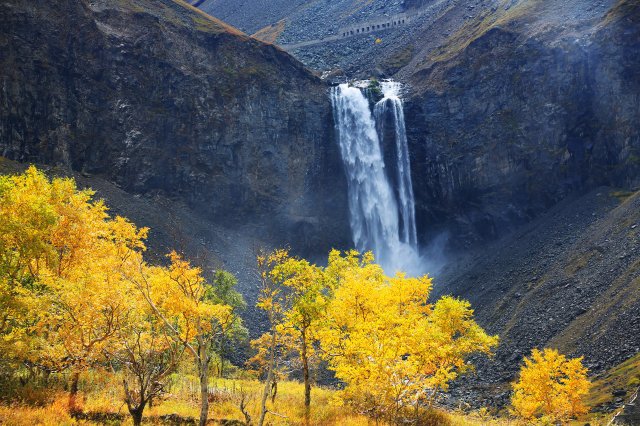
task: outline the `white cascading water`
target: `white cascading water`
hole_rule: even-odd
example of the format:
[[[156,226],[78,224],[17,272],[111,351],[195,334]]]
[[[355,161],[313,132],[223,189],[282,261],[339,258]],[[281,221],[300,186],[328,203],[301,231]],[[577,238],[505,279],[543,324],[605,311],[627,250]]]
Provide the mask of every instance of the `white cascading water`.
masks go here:
[[[393,118],[395,130],[395,143],[397,159],[397,172],[398,194],[401,219],[401,240],[417,249],[417,233],[415,217],[415,204],[412,183],[408,146],[402,101],[400,97],[401,87],[400,83],[391,81],[383,81],[380,87],[384,96],[374,107],[374,115],[376,122],[382,123],[386,115],[390,113]]]
[[[350,221],[355,247],[361,252],[372,250],[378,263],[389,273],[403,271],[413,275],[421,274],[422,267],[415,242],[411,243],[401,240],[399,211],[395,196],[386,174],[384,162],[374,120],[370,110],[368,101],[360,89],[345,83],[333,88],[331,93],[334,115],[342,157],[347,175]],[[414,203],[411,190],[411,202],[406,204]],[[408,168],[403,166],[403,170],[408,173]],[[412,220],[415,232],[415,220]]]

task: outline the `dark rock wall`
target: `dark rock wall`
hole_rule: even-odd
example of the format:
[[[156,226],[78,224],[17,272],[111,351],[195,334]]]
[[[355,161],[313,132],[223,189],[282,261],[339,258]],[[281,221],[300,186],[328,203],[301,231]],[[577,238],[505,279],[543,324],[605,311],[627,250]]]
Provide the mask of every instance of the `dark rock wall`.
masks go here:
[[[640,183],[640,5],[623,1],[598,24],[591,35],[557,40],[548,34],[538,37],[521,35],[516,29],[495,27],[480,36],[453,58],[417,71],[410,79],[415,91],[406,106],[406,112],[419,226],[425,238],[446,228],[456,236],[455,245],[461,247],[472,245],[479,241],[494,238],[535,216],[571,193],[602,185],[633,187]]]
[[[182,4],[169,0],[48,1],[36,4],[25,0],[11,0],[0,3],[0,155],[23,162],[53,164],[104,177],[131,192],[149,194],[157,193],[180,198],[215,221],[264,225],[276,244],[288,242],[302,248],[314,246],[322,250],[348,238],[346,192],[340,159],[331,124],[331,108],[325,86],[285,52],[258,42]]]

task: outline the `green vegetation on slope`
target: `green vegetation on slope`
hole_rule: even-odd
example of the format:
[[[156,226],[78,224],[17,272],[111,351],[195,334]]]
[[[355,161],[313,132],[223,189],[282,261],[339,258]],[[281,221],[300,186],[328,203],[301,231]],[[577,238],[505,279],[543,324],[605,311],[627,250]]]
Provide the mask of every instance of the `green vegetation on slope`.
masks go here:
[[[587,399],[587,403],[594,408],[610,402],[615,398],[614,393],[623,397],[631,395],[640,385],[640,354],[637,355],[611,369],[594,381],[591,390]]]

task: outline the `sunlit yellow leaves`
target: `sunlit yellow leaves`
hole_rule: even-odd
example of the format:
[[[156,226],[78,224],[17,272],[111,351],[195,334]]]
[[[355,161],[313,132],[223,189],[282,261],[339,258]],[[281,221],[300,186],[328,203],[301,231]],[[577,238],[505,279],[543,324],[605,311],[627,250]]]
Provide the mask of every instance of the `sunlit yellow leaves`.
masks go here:
[[[0,278],[2,293],[0,300],[2,311],[7,313],[2,326],[3,340],[10,341],[20,334],[20,351],[13,350],[11,356],[24,358],[35,364],[54,371],[73,365],[78,366],[93,362],[126,319],[131,309],[127,302],[132,290],[122,278],[123,259],[142,250],[146,230],[140,230],[122,218],[110,219],[103,202],[93,200],[93,192],[89,190],[77,190],[74,180],[58,178],[51,180],[31,166],[23,175],[0,177]]]
[[[260,292],[256,306],[272,315],[281,315],[283,309],[281,299],[280,301],[282,289],[278,282],[278,278],[274,272],[274,268],[287,260],[289,254],[287,250],[283,249],[279,249],[272,252],[262,252],[257,254],[256,258],[261,285]]]
[[[361,258],[354,251],[342,256],[336,252],[331,252],[326,270],[334,283],[329,286],[334,289],[319,336],[325,355],[336,376],[347,385],[341,394],[344,401],[362,412],[380,418],[395,419],[400,411],[408,407],[431,403],[438,390],[446,389],[448,383],[469,368],[465,360],[473,353],[489,353],[497,343],[497,337],[488,336],[473,320],[469,303],[447,296],[433,305],[427,302],[432,286],[430,277],[409,278],[401,274],[388,278],[379,266],[374,264],[370,253]]]
[[[582,364],[582,358],[567,358],[556,350],[547,348],[542,351],[534,348],[530,358],[525,357],[523,366],[520,371],[519,380],[513,385],[514,391],[512,398],[512,405],[516,414],[530,421],[537,419],[543,422],[553,422],[564,421],[588,412],[583,400],[589,390],[590,384],[587,378],[587,370]]]
[[[329,255],[327,267],[321,268],[291,256],[285,250],[263,255],[258,260],[259,265],[269,265],[262,273],[265,284],[259,306],[267,310],[272,308],[272,331],[253,343],[260,349],[256,360],[268,367],[268,358],[273,354],[306,352],[307,357],[316,352],[315,342],[319,342],[324,356],[338,379],[346,385],[340,393],[341,402],[371,416],[395,421],[401,411],[424,404],[431,404],[438,391],[447,389],[448,383],[472,367],[467,361],[469,356],[476,353],[489,354],[497,344],[497,337],[488,335],[473,321],[473,312],[468,302],[449,297],[442,298],[434,304],[428,303],[433,281],[428,276],[408,277],[403,274],[388,278],[370,253],[360,254],[354,250],[344,253],[334,250]]]
[[[19,361],[25,360],[53,372],[72,366],[85,367],[100,359],[107,352],[114,353],[129,340],[124,330],[137,331],[138,336],[157,336],[156,332],[149,334],[150,320],[157,329],[158,320],[149,315],[165,315],[161,324],[186,343],[205,335],[218,333],[234,321],[230,306],[210,300],[209,289],[199,270],[174,252],[169,255],[170,265],[166,267],[149,266],[142,258],[148,229],[136,226],[122,217],[110,218],[103,202],[93,200],[94,193],[89,190],[78,190],[73,179],[56,178],[51,180],[32,166],[24,174],[0,177],[0,312],[0,343],[3,353]]]
[[[102,201],[94,201],[91,190],[78,190],[71,179],[50,179],[31,166],[23,175],[0,177],[0,354],[3,362],[24,363],[51,373],[73,367],[69,409],[75,412],[80,370],[110,359],[123,362],[139,388],[132,394],[125,379],[126,402],[130,410],[144,409],[145,399],[160,391],[157,383],[171,371],[181,348],[186,348],[194,357],[200,374],[203,391],[203,425],[206,420],[208,369],[214,345],[233,328],[240,328],[232,307],[224,302],[224,297],[232,297],[229,277],[224,277],[226,294],[216,294],[202,276],[202,272],[173,251],[169,256],[170,265],[166,267],[149,266],[143,258],[147,228],[140,229],[122,217],[110,218]],[[236,296],[236,308],[243,301]]]
[[[223,333],[233,322],[234,318],[231,306],[225,304],[213,302],[209,296],[209,285],[202,276],[201,269],[193,266],[174,251],[167,256],[171,262],[168,267],[160,267],[143,265],[140,269],[139,274],[133,274],[130,279],[142,293],[154,309],[155,313],[165,320],[178,339],[187,344],[199,339],[207,339],[210,334]]]

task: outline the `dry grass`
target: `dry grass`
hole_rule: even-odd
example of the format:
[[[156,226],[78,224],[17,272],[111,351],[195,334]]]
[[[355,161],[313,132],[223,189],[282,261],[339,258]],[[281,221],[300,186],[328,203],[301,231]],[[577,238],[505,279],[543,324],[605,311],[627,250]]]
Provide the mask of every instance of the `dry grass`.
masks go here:
[[[133,424],[123,403],[120,377],[104,370],[87,372],[82,375],[80,405],[89,420],[72,419],[67,412],[68,394],[60,390],[24,387],[12,394],[11,402],[0,402],[0,425],[60,425]],[[210,383],[211,390],[209,418],[217,424],[223,420],[244,422],[245,418],[239,407],[243,397],[254,423],[258,420],[263,383],[252,379],[212,379]],[[174,376],[166,395],[144,411],[145,424],[164,424],[159,420],[165,416],[195,420],[199,413],[199,387],[196,375],[183,374]],[[340,405],[336,398],[336,391],[330,388],[314,387],[312,393],[311,424],[315,426],[341,425],[348,426],[365,426],[377,424],[370,418],[350,412],[349,408]],[[279,383],[275,403],[268,402],[268,410],[272,413],[266,417],[270,425],[299,425],[304,423],[303,384],[291,381]],[[595,382],[588,402],[592,406],[607,399],[613,389],[628,388],[640,384],[640,354],[609,372],[607,376]],[[520,426],[525,424],[515,419],[494,416],[490,410],[482,409],[468,414],[460,411],[435,413],[451,426]],[[591,415],[574,424],[582,426],[587,420],[594,426],[606,423],[607,418]],[[63,376],[57,385],[58,389],[64,381]]]
[[[446,61],[452,58],[492,28],[505,26],[510,22],[525,16],[541,4],[540,0],[530,0],[532,1],[519,2],[505,10],[506,1],[501,2],[495,11],[487,11],[481,14],[478,18],[468,21],[464,25],[448,38],[446,43],[442,46],[434,51],[430,56],[430,60],[434,62]]]
[[[0,404],[0,425],[55,425],[102,424],[104,422],[72,419],[67,412],[68,393],[60,391],[50,393],[46,400],[37,402]],[[226,420],[244,421],[244,416],[238,407],[243,394],[248,402],[247,408],[255,422],[258,417],[262,383],[255,380],[216,379],[211,381],[211,387],[215,389],[210,399],[210,410],[209,417],[217,421]],[[87,374],[83,379],[84,388],[90,389],[82,394],[80,404],[83,410],[91,418],[99,416],[122,416],[125,423],[115,420],[113,424],[132,424],[122,400],[122,396],[118,378],[111,375]],[[144,412],[144,417],[154,425],[160,417],[169,415],[186,419],[197,419],[199,412],[198,385],[195,377],[183,376],[170,389],[170,393]],[[333,402],[335,391],[330,389],[317,387],[312,390],[311,424],[319,426],[330,425],[363,426],[371,424],[368,418],[350,413],[344,408]],[[303,401],[303,384],[295,382],[284,382],[279,384],[277,397],[274,404],[269,403],[268,407],[269,411],[278,414],[270,414],[267,418],[272,425],[298,425],[303,423],[304,416]]]
[[[122,402],[118,378],[111,375],[91,374],[84,377],[83,382],[90,390],[82,394],[82,405],[84,412],[94,419],[101,416],[115,418],[109,422],[94,420],[75,420],[67,414],[67,393],[60,391],[50,392],[46,400],[41,402],[0,404],[0,424],[20,426],[43,425],[94,425],[98,424],[131,425],[131,420]],[[254,423],[258,417],[260,396],[264,385],[256,380],[215,379],[210,382],[215,391],[210,399],[210,417],[215,423],[234,420],[244,422],[244,417],[238,406],[243,394]],[[159,419],[163,416],[195,420],[199,412],[197,380],[192,376],[180,376],[171,388],[169,394],[160,401],[156,401],[152,407],[146,409],[144,415],[146,424],[162,424]],[[369,426],[377,423],[366,417],[352,413],[335,400],[335,390],[317,387],[312,390],[311,424],[315,426],[339,425],[344,426]],[[303,384],[296,382],[281,382],[278,387],[278,394],[274,404],[268,403],[269,412],[278,413],[267,415],[268,424],[285,426],[303,424]],[[629,373],[637,373],[640,360],[640,355],[611,371],[611,376],[595,383],[590,402],[595,402],[599,395],[609,393],[612,388],[624,387],[619,383],[635,383],[640,377]],[[524,422],[514,419],[491,416],[488,410],[482,409],[472,413],[452,412],[444,414],[449,420],[451,426],[525,426]],[[606,424],[607,419],[592,416],[571,424],[582,425],[588,420],[593,426]],[[380,421],[377,426],[385,426]]]
[[[196,25],[196,29],[203,32],[218,33],[225,32],[244,37],[246,36],[243,32],[232,26],[216,18],[209,15],[203,11],[182,0],[172,0],[177,4],[193,12],[191,19]]]
[[[636,194],[637,193],[633,191],[623,190],[619,190],[617,191],[613,191],[610,195],[616,198],[620,201],[622,202],[626,200],[630,197]]]
[[[67,411],[67,405],[66,394],[59,394],[54,397],[52,402],[43,407],[36,407],[29,405],[16,404],[8,405],[0,405],[0,424],[16,426],[27,426],[44,425],[42,426],[73,425],[82,424],[71,418]]]
[[[254,380],[233,380],[221,379],[211,383],[221,391],[222,398],[212,408],[212,416],[219,419],[238,420],[245,420],[239,409],[239,401],[244,392],[248,402],[248,409],[253,419],[258,419],[260,399],[264,384]],[[334,402],[335,391],[327,388],[314,387],[312,391],[312,405],[311,414],[312,424],[320,426],[325,425],[349,425],[356,426],[369,424],[368,418],[361,416],[347,414],[345,409]],[[303,423],[304,417],[303,395],[304,391],[303,384],[296,382],[283,382],[278,385],[277,397],[274,404],[268,406],[269,411],[277,414],[268,416],[274,424],[285,425],[298,425]]]
[[[261,29],[251,36],[257,39],[266,43],[270,43],[272,44],[276,42],[277,38],[281,35],[284,30],[286,25],[285,20],[281,20],[275,24],[265,27]]]
[[[450,414],[451,426],[520,426],[524,424],[516,420],[496,418],[487,414],[484,410],[480,410],[471,414],[454,413]]]
[[[574,256],[570,261],[564,268],[565,274],[571,277],[578,273],[581,270],[588,266],[590,259],[596,254],[592,251]]]

